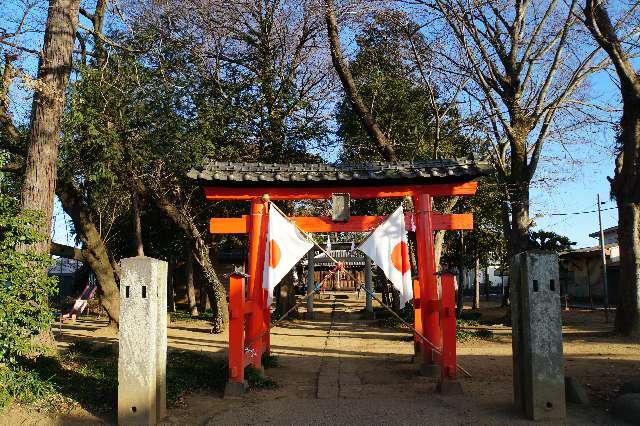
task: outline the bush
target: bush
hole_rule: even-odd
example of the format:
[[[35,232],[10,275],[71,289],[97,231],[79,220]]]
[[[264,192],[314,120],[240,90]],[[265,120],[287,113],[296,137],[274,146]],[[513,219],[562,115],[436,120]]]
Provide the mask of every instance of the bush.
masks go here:
[[[36,229],[40,216],[33,212],[20,212],[16,200],[0,193],[0,362],[9,365],[15,365],[19,357],[35,352],[42,348],[34,344],[33,337],[48,329],[53,319],[52,311],[49,306],[49,298],[56,293],[56,278],[46,276],[46,268],[52,264],[49,255],[40,255],[30,251],[18,251],[18,247],[35,243],[44,240]]]

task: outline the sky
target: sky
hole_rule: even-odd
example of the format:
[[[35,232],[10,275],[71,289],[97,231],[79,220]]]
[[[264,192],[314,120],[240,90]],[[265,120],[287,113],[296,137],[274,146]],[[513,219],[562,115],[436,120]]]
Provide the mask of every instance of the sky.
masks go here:
[[[613,147],[615,135],[611,126],[604,123],[597,132],[577,130],[578,138],[582,137],[585,143],[571,144],[564,147],[558,144],[548,144],[535,177],[538,181],[534,182],[531,192],[531,210],[530,215],[535,221],[534,229],[552,231],[568,237],[576,243],[576,247],[596,246],[597,240],[587,235],[598,230],[598,214],[592,211],[596,209],[596,197],[599,193],[603,203],[602,224],[605,229],[617,224],[617,213],[614,202],[609,198],[609,184],[606,177],[613,175],[614,151]],[[52,235],[54,241],[66,244],[74,244],[74,237],[69,219],[62,210],[60,204],[56,202]],[[594,97],[605,98],[617,103],[618,90],[606,74],[601,74],[591,81]],[[16,89],[13,108],[16,116],[23,115],[30,105],[28,94]],[[0,27],[4,26],[12,6],[22,2],[16,0],[0,0],[0,10],[8,13],[0,13]],[[326,153],[328,159],[337,158],[337,152]],[[43,8],[35,14],[41,20],[45,9]],[[616,113],[611,116],[611,121],[617,121]],[[32,33],[29,38],[42,36]],[[578,214],[566,214],[578,212],[591,212]],[[345,43],[346,50],[350,44]]]

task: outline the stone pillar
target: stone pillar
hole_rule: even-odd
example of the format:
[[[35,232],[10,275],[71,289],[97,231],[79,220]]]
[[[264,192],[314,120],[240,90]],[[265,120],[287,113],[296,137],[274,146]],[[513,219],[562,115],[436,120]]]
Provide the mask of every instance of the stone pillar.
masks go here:
[[[560,288],[557,253],[552,252],[533,250],[517,254],[512,260],[510,281],[513,342],[514,399],[516,405],[530,420],[556,420],[565,418],[565,394],[560,301]]]
[[[307,283],[307,299],[306,303],[307,311],[305,315],[306,319],[314,319],[314,296],[313,296],[315,285],[314,281],[315,269],[315,261],[314,257],[315,253],[315,247],[308,252]]]
[[[372,277],[372,266],[371,259],[365,255],[364,257],[365,261],[364,272],[365,279],[366,307],[366,316],[373,319],[373,301],[372,294],[373,290]]]
[[[118,364],[118,425],[153,425],[166,414],[166,359],[167,337],[167,262],[147,257],[135,257],[121,260],[122,273],[120,291],[119,357]]]

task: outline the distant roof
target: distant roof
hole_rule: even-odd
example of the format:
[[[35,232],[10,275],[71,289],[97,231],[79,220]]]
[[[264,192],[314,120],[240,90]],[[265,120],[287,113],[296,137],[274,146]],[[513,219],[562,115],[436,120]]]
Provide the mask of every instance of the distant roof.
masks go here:
[[[563,258],[574,257],[580,257],[601,256],[601,249],[599,245],[595,246],[575,249],[559,253],[559,256]],[[605,254],[609,254],[610,247],[618,246],[617,242],[616,244],[605,244]]]
[[[612,226],[614,227],[607,228],[603,230],[603,233],[606,234],[610,233],[617,232],[618,227],[616,226]],[[588,236],[595,238],[599,238],[600,231],[597,231],[592,233]]]
[[[194,168],[187,173],[188,178],[198,180],[204,185],[220,185],[249,186],[259,182],[267,182],[272,185],[281,186],[312,185],[316,184],[347,185],[367,182],[373,184],[424,183],[440,183],[472,180],[488,173],[490,169],[489,163],[468,158],[460,159],[442,159],[411,162],[404,161],[396,162],[374,162],[356,165],[302,164],[252,163],[219,162],[206,159],[200,168]]]

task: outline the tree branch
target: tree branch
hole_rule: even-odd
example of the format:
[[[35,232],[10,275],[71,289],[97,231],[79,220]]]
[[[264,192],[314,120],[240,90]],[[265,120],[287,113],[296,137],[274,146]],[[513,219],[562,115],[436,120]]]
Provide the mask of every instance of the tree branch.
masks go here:
[[[330,46],[332,62],[341,81],[343,87],[353,106],[364,125],[370,138],[374,141],[380,153],[385,160],[390,161],[397,161],[397,156],[388,138],[383,132],[365,104],[358,91],[355,82],[347,64],[342,55],[333,0],[325,0],[325,18]]]
[[[76,260],[84,263],[87,259],[86,251],[78,248],[56,243],[51,241],[49,253],[52,255]]]

